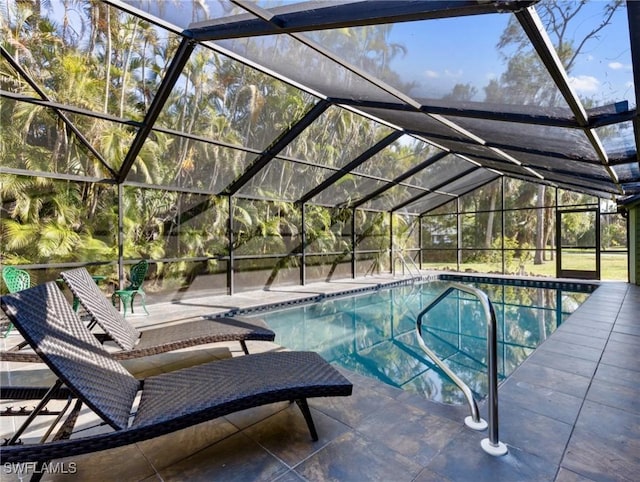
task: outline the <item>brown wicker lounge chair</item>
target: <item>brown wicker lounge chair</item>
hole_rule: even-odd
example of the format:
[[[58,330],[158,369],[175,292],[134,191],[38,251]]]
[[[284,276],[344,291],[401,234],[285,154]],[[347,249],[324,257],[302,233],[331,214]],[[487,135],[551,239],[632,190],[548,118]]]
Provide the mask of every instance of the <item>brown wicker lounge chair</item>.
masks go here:
[[[147,378],[141,381],[136,379],[109,354],[83,323],[54,283],[50,282],[21,292],[4,296],[0,300],[3,309],[26,340],[60,380],[34,411],[41,410],[52,395],[60,392],[63,383],[77,399],[75,409],[86,403],[114,432],[70,438],[73,423],[64,423],[51,442],[32,444],[16,443],[23,433],[23,427],[1,448],[2,463],[41,462],[103,450],[152,438],[241,410],[281,401],[296,401],[302,412],[314,441],[318,438],[306,399],[313,397],[350,396],[353,385],[333,367],[314,352],[272,352],[248,355],[203,364]],[[67,420],[73,420],[77,410],[72,410]],[[136,396],[141,390],[140,402],[135,404]]]
[[[239,341],[245,354],[248,354],[246,340],[271,341],[275,340],[275,333],[269,329],[263,320],[238,317],[195,320],[177,324],[139,331],[129,323],[102,293],[91,276],[85,268],[78,268],[60,273],[74,296],[91,316],[90,329],[96,324],[102,328],[107,339],[113,340],[121,350],[111,353],[115,358],[121,360],[148,356],[198,345],[229,341]],[[0,361],[31,362],[41,362],[40,358],[34,353],[22,350],[0,352]]]

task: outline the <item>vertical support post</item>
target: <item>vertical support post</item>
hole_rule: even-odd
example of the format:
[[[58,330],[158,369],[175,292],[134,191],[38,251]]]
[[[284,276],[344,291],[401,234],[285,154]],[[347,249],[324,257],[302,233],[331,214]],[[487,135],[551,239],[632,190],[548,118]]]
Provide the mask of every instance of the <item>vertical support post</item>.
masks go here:
[[[351,226],[351,270],[352,278],[355,279],[356,275],[356,211],[355,207],[352,211]]]
[[[423,215],[420,215],[418,219],[418,233],[419,255],[419,269],[422,270],[423,268]]]
[[[123,223],[124,216],[123,197],[124,189],[122,184],[118,182],[117,186],[118,208],[118,232],[117,236],[118,250],[118,289],[122,289],[124,286],[124,221]]]
[[[502,270],[502,274],[505,274],[506,269],[505,248],[504,242],[505,238],[505,179],[504,175],[501,179],[501,252]]]
[[[556,277],[560,277],[562,269],[562,233],[561,229],[562,221],[562,211],[556,208]]]
[[[457,264],[457,271],[460,271],[460,266],[462,262],[462,241],[461,243],[462,235],[462,225],[460,213],[460,200],[459,196],[456,200],[456,215],[457,231],[456,242]]]
[[[596,276],[599,281],[601,278],[601,238],[601,207],[600,198],[597,198],[597,205],[595,225],[596,264]]]
[[[558,325],[562,320],[562,290],[558,289],[556,291],[556,318]]]
[[[181,77],[183,69],[189,60],[191,54],[195,48],[196,42],[191,39],[183,37],[160,85],[146,114],[141,127],[134,138],[121,165],[117,178],[118,183],[122,183],[127,177],[138,155],[152,130],[155,123],[166,103],[175,85]]]
[[[306,203],[302,203],[300,206],[301,212],[301,244],[300,279],[300,283],[303,287],[306,283]]]
[[[638,247],[640,239],[640,228],[638,224],[638,216],[640,209],[636,207],[628,209],[626,218],[627,240],[627,264],[628,282],[632,284],[640,284],[639,274],[640,276],[640,261],[638,258],[640,255],[640,248]]]
[[[561,269],[561,226],[560,228],[561,221],[561,217],[558,202],[559,204],[559,189],[556,188],[555,197],[556,197],[555,202],[555,243],[556,257],[555,255],[556,263],[556,272],[555,276],[559,277]]]
[[[228,248],[229,256],[227,270],[227,295],[233,295],[235,291],[234,286],[234,249],[233,212],[234,207],[232,195],[227,195],[228,203],[228,224],[227,228],[228,238]]]
[[[389,213],[390,219],[389,223],[390,229],[389,227],[390,233],[389,249],[390,263],[391,272],[394,276],[395,275],[394,270],[394,249],[393,226],[393,213],[391,212]]]

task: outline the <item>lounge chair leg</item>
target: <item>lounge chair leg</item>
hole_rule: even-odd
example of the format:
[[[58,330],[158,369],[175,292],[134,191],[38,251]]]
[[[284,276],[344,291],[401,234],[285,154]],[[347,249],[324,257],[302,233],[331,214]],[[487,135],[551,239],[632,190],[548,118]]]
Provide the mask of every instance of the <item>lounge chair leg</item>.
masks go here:
[[[242,348],[244,352],[244,354],[248,355],[249,353],[248,348],[246,344],[245,340],[240,340],[240,343]]]
[[[306,399],[297,399],[295,400],[303,415],[307,424],[313,441],[317,441],[318,437],[308,404]]]
[[[62,381],[58,379],[50,389],[46,393],[38,404],[27,418],[23,423],[16,431],[12,437],[3,445],[12,445],[18,442],[19,438],[22,434],[28,427],[47,404],[49,402],[53,395],[62,385]]]

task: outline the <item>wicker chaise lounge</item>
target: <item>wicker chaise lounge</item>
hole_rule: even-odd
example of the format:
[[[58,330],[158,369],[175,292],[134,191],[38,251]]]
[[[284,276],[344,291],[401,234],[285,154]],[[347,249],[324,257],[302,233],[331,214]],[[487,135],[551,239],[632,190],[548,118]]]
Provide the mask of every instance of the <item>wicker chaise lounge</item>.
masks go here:
[[[198,345],[220,342],[239,341],[245,354],[248,354],[246,340],[261,341],[274,341],[275,333],[269,329],[263,320],[238,317],[230,318],[202,319],[150,329],[138,330],[116,309],[102,293],[89,273],[84,267],[62,272],[61,276],[72,292],[92,318],[89,328],[95,324],[99,325],[108,339],[113,340],[121,350],[112,352],[114,358],[121,360],[148,356]],[[0,361],[31,362],[41,362],[40,358],[35,353],[15,350],[0,353]]]
[[[296,401],[304,416],[313,440],[318,438],[307,402],[308,397],[351,396],[352,384],[333,367],[313,352],[282,351],[248,355],[203,364],[147,378],[141,381],[136,379],[104,349],[73,310],[54,282],[50,282],[21,292],[4,296],[0,300],[0,304],[25,339],[59,379],[50,393],[58,393],[63,383],[78,400],[68,419],[74,420],[74,412],[84,403],[115,431],[103,434],[57,440],[34,444],[16,444],[22,428],[1,449],[2,463],[41,462],[117,447],[152,438],[241,410],[281,401]],[[70,434],[72,424],[64,423],[62,433]],[[45,407],[46,396],[35,411]],[[140,403],[134,401],[141,390]]]

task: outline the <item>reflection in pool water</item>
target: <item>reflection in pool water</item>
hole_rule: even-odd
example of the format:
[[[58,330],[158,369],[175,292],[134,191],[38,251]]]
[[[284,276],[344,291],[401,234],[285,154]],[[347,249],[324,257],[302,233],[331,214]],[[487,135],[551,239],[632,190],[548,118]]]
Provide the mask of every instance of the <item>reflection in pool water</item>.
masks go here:
[[[462,393],[420,348],[416,340],[415,323],[418,313],[444,289],[447,283],[437,281],[428,283],[392,288],[355,296],[336,298],[314,304],[262,314],[276,334],[275,342],[290,349],[316,351],[328,361],[402,389],[420,393],[431,400],[454,404],[465,404]],[[506,377],[590,295],[586,293],[556,289],[487,284],[472,284],[487,293],[496,311],[498,331],[498,369],[501,380]],[[486,325],[480,303],[470,295],[455,291],[433,309],[423,321],[423,337],[427,345],[481,398],[486,395]]]

